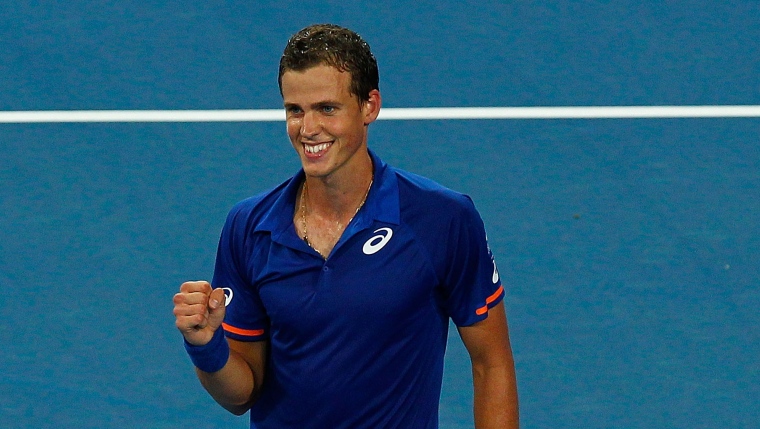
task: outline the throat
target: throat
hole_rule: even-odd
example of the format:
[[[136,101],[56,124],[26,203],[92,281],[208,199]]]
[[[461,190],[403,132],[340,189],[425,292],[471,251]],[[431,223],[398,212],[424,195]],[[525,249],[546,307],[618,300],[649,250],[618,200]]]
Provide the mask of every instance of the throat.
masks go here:
[[[304,218],[302,221],[302,226],[301,237],[305,243],[325,259],[328,257],[343,234],[345,227],[342,223],[333,221],[320,221],[313,219],[308,221]]]
[[[304,181],[300,195],[300,202],[296,225],[296,230],[305,243],[325,259],[328,257],[348,226],[364,205],[368,196],[373,183],[373,177],[371,177],[370,182],[360,202],[355,209],[345,214],[334,217],[324,217],[308,210],[308,201],[309,197],[307,181]]]

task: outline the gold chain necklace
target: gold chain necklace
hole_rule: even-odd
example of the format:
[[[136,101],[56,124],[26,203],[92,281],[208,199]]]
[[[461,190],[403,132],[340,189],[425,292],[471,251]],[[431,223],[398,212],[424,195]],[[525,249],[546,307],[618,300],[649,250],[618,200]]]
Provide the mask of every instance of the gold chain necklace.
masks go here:
[[[301,197],[300,214],[303,231],[303,239],[306,243],[308,245],[324,258],[326,259],[326,256],[312,245],[308,238],[306,218],[305,219],[306,207],[306,196],[308,195],[306,179],[302,188]],[[370,183],[361,202],[345,226],[348,226],[361,208],[362,208],[365,203],[374,180],[374,174],[371,178]]]

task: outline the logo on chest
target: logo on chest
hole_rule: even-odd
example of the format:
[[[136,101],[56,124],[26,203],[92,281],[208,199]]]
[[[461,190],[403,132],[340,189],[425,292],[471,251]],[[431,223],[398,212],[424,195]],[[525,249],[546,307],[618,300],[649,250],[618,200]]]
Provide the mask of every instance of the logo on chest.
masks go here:
[[[369,255],[375,254],[379,251],[389,242],[393,235],[393,229],[385,227],[374,231],[375,235],[365,242],[362,250],[364,254]]]

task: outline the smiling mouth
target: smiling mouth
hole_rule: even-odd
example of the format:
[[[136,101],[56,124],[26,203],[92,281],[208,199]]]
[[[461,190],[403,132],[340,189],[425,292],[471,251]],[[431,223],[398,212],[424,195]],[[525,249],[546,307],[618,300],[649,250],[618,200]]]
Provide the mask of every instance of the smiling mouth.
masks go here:
[[[315,154],[313,155],[319,154],[329,148],[329,147],[334,143],[330,142],[329,143],[325,143],[313,145],[304,144],[304,149],[307,154]]]

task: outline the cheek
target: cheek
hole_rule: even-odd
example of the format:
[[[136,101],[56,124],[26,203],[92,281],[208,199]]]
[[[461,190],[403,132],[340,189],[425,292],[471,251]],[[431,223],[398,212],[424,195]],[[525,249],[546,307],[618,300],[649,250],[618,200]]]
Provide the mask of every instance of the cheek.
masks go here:
[[[300,124],[296,121],[288,121],[286,124],[286,132],[291,142],[295,144],[300,132]]]
[[[344,139],[353,140],[358,133],[359,132],[359,128],[355,122],[341,118],[341,120],[335,120],[325,124],[324,128],[325,132],[329,132],[333,136],[340,137]]]
[[[346,125],[342,130],[342,134],[349,140],[356,143],[360,143],[363,138],[364,127],[358,123],[352,123]]]

